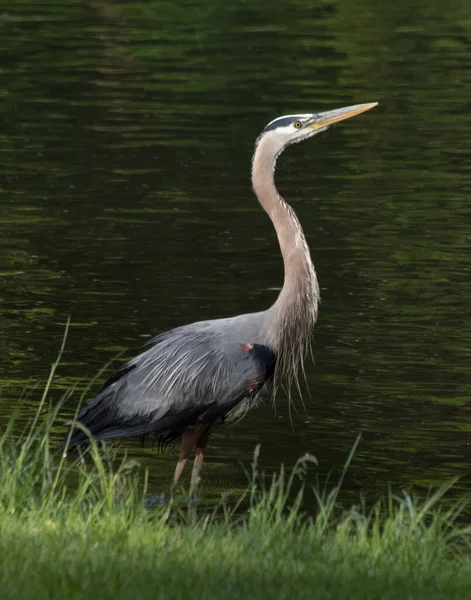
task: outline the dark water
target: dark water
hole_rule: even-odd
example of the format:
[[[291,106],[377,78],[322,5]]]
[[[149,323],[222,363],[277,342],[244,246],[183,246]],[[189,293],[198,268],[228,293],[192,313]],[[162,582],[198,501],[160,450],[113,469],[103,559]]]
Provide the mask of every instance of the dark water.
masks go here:
[[[206,490],[235,488],[246,480],[239,462],[249,463],[255,444],[262,443],[262,466],[271,470],[310,451],[320,462],[311,477],[339,471],[359,431],[363,436],[346,482],[347,491],[375,496],[387,490],[433,485],[468,472],[471,458],[471,256],[471,4],[466,0],[405,2],[377,0],[220,2],[215,0],[177,2],[18,1],[0,4],[0,187],[0,278],[1,419],[9,417],[25,387],[32,392],[20,415],[25,419],[34,411],[51,364],[57,354],[68,314],[73,320],[64,357],[53,386],[52,400],[76,386],[62,418],[70,417],[86,384],[119,352],[130,358],[149,337],[181,323],[263,309],[273,302],[283,274],[275,234],[251,193],[249,171],[254,139],[266,123],[280,114],[324,110],[355,103],[379,101],[379,107],[306,143],[290,148],[278,163],[278,187],[301,216],[316,265],[323,296],[314,349],[316,365],[308,365],[308,383],[313,398],[290,424],[286,397],[279,395],[276,415],[269,405],[251,414],[235,427],[216,433],[204,474]],[[134,444],[129,451],[152,469],[153,489],[165,488],[175,460]],[[460,485],[469,491],[466,477]]]

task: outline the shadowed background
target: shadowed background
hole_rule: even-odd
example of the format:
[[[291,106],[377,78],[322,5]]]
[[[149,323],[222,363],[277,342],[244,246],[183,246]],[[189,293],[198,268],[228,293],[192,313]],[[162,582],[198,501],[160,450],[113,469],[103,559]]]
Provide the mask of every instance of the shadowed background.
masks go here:
[[[312,401],[305,396],[306,414],[297,398],[291,426],[286,396],[279,394],[276,414],[268,404],[232,428],[217,432],[209,450],[202,491],[207,493],[239,487],[246,479],[239,461],[249,462],[255,444],[262,443],[261,465],[269,471],[310,451],[319,458],[318,477],[339,471],[359,431],[364,434],[346,481],[346,492],[374,497],[387,489],[435,484],[468,471],[471,454],[470,365],[471,314],[471,173],[471,6],[466,0],[397,2],[379,0],[295,1],[179,2],[21,1],[0,5],[0,223],[0,278],[1,422],[11,416],[25,387],[31,392],[20,413],[24,421],[33,414],[59,346],[68,314],[72,323],[64,358],[53,384],[52,400],[76,386],[62,417],[72,416],[82,390],[104,365],[122,351],[122,359],[132,357],[151,336],[182,323],[264,309],[272,303],[282,282],[282,265],[274,231],[252,194],[249,173],[254,140],[268,121],[284,113],[320,111],[357,103],[379,101],[380,107],[286,152],[279,160],[277,185],[302,221],[319,277],[323,300],[314,343],[315,366],[309,363],[307,375]],[[128,451],[151,469],[152,489],[166,489],[175,460],[130,442]]]

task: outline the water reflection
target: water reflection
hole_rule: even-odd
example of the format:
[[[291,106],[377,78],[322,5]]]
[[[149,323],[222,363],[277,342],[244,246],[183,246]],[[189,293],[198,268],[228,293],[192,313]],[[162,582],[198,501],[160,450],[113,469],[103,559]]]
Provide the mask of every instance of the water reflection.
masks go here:
[[[216,436],[206,472],[208,489],[236,487],[245,480],[238,461],[248,461],[256,443],[261,442],[264,466],[275,469],[282,460],[290,464],[307,450],[320,459],[320,475],[340,468],[359,431],[364,435],[345,485],[374,495],[386,488],[437,483],[468,470],[469,446],[470,277],[471,209],[469,71],[471,9],[468,2],[375,2],[277,3],[240,1],[229,7],[218,2],[156,3],[67,2],[56,4],[22,0],[2,13],[2,60],[0,110],[3,119],[0,171],[0,220],[4,233],[0,240],[2,391],[1,414],[5,420],[16,404],[20,390],[44,381],[57,351],[67,315],[72,315],[71,335],[55,386],[55,398],[73,383],[81,390],[95,373],[119,352],[131,357],[148,336],[184,322],[257,310],[271,304],[282,276],[276,238],[252,196],[248,174],[254,138],[271,118],[286,112],[317,110],[378,99],[380,107],[366,119],[354,120],[305,145],[294,147],[280,158],[278,184],[287,200],[292,201],[305,227],[322,288],[323,301],[315,341],[316,366],[309,366],[308,381],[313,398],[290,425],[286,400],[280,395],[276,414],[267,406]],[[130,451],[151,466],[155,489],[170,476],[174,461],[133,444]],[[34,392],[24,414],[33,409],[38,396]]]

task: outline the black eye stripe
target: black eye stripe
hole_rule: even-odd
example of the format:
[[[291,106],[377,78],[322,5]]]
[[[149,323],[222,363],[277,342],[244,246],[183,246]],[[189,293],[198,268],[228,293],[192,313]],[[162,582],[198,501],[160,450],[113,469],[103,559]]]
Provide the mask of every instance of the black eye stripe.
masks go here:
[[[263,131],[264,133],[270,131],[279,127],[283,127],[288,126],[295,123],[299,121],[299,118],[295,117],[282,117],[278,119],[277,119],[268,125],[267,125]]]

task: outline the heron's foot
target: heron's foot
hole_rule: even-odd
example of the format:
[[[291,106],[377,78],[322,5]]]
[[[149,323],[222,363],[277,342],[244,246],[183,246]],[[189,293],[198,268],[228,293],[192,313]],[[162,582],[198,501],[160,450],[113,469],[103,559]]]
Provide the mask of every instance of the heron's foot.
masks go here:
[[[162,493],[162,494],[149,497],[144,500],[144,506],[147,508],[153,508],[167,505],[173,496]]]
[[[202,501],[202,497],[198,495],[197,495],[195,491],[193,491],[193,492],[189,494],[186,500],[188,504],[196,504],[201,502]]]
[[[176,493],[175,488],[172,488],[169,495],[167,497],[167,503],[171,501],[175,503],[182,504],[193,504],[201,502],[202,498],[198,495],[196,489],[185,490],[185,488],[179,490],[179,493]]]

